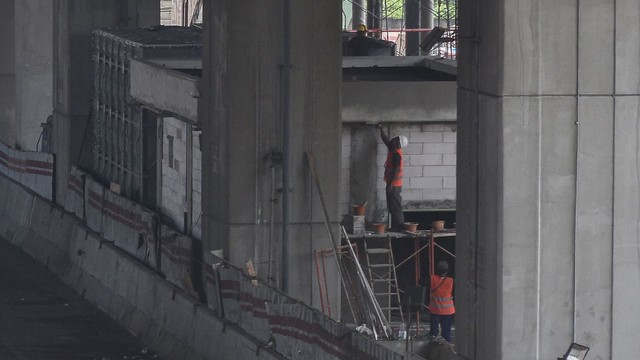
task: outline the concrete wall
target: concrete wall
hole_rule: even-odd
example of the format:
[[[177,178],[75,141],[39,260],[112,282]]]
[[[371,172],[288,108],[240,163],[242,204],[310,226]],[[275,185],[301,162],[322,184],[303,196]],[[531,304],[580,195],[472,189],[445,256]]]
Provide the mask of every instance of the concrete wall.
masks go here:
[[[15,47],[15,36],[14,1],[3,1],[0,5],[0,13],[3,14],[3,20],[0,24],[0,49],[3,49],[0,58],[0,129],[0,140],[8,145],[13,147],[15,144],[15,72],[14,63],[15,59],[13,55]]]
[[[467,359],[551,359],[561,355],[573,340],[591,347],[588,359],[634,359],[640,351],[640,343],[631,339],[640,331],[638,299],[640,292],[640,233],[638,229],[640,183],[637,176],[638,150],[638,109],[640,94],[638,2],[632,1],[603,2],[511,1],[496,0],[480,3],[461,2],[460,37],[472,40],[461,42],[459,63],[458,150],[457,279],[456,350]]]
[[[87,300],[94,304],[133,334],[140,338],[164,359],[183,359],[187,360],[224,359],[235,357],[242,359],[284,359],[276,353],[235,325],[221,319],[214,312],[162,278],[159,274],[82,225],[79,220],[59,207],[36,196],[16,183],[0,175],[0,198],[9,200],[0,204],[0,241],[7,241],[20,248],[45,266]]]
[[[426,123],[421,124],[409,123],[398,123],[386,124],[386,130],[389,136],[404,135],[409,138],[409,145],[404,150],[404,163],[403,206],[405,210],[436,210],[456,208],[456,149],[457,127],[455,123]],[[342,144],[341,205],[340,210],[342,215],[350,214],[352,205],[368,201],[367,210],[367,221],[376,222],[387,216],[386,203],[383,178],[387,149],[380,139],[379,131],[370,125],[346,124],[343,128]]]
[[[49,0],[17,0],[15,4],[15,17],[20,20],[16,25],[16,46],[15,50],[16,68],[16,145],[23,149],[35,151],[40,136],[43,130],[42,125],[52,113],[53,41],[52,35],[54,2]],[[31,19],[38,19],[32,22]]]

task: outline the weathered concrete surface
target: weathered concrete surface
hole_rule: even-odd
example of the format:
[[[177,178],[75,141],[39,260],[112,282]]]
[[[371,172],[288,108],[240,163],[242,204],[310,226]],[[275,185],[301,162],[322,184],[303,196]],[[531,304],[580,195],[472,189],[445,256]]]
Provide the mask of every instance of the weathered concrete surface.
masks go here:
[[[53,70],[52,66],[53,50],[53,40],[52,35],[54,2],[47,0],[17,0],[15,4],[15,18],[21,20],[16,23],[15,31],[16,45],[15,51],[16,67],[16,143],[21,149],[35,151],[42,131],[41,123],[44,123],[52,112],[52,86]]]
[[[243,266],[246,260],[252,259],[257,263],[265,263],[269,252],[258,252],[256,243],[273,217],[274,221],[274,239],[282,239],[282,164],[272,153],[283,153],[283,99],[281,83],[283,45],[282,4],[259,1],[243,1],[216,0],[205,3],[205,55],[203,64],[203,115],[202,119],[203,187],[203,245],[205,250],[224,248],[226,256]],[[340,2],[292,1],[291,46],[290,161],[290,188],[286,190],[290,196],[290,253],[288,273],[291,277],[289,294],[319,308],[319,299],[311,296],[317,283],[312,258],[312,250],[327,248],[327,230],[323,231],[324,221],[319,200],[304,157],[305,152],[314,152],[325,198],[331,230],[338,235],[339,178],[341,121],[340,116]],[[277,203],[272,203],[271,165],[276,169],[275,183]],[[252,56],[247,56],[247,44],[252,44]],[[330,282],[337,283],[336,274],[329,274]],[[281,248],[277,248],[274,255],[281,259]],[[279,268],[275,278],[281,278],[283,268]],[[323,32],[309,32],[313,28],[323,28]],[[234,21],[243,18],[252,21]]]
[[[133,99],[149,107],[158,111],[165,111],[171,114],[194,123],[198,123],[198,115],[197,113],[199,92],[197,86],[197,78],[147,61],[132,59],[130,67],[130,93]]]
[[[377,81],[367,82],[342,82],[342,114],[343,122],[415,122],[456,121],[456,93],[457,85],[455,81],[431,81],[399,82]]]
[[[129,331],[140,338],[166,359],[200,360],[237,358],[242,359],[283,359],[270,349],[258,348],[261,344],[236,326],[227,324],[205,306],[165,280],[157,273],[83,226],[77,218],[51,203],[41,199],[15,182],[0,175],[0,202],[0,236],[21,249],[40,262],[88,301],[97,306]]]
[[[14,1],[3,1],[0,5],[0,13],[3,14],[3,21],[0,22],[0,49],[2,49],[2,55],[0,58],[0,140],[8,145],[13,147],[15,143],[15,72],[14,63],[15,59],[14,54],[15,31],[14,6]]]
[[[0,236],[0,311],[3,315],[0,325],[0,357],[7,359],[85,359],[121,358],[150,359],[161,359],[154,352],[56,277],[44,266],[9,244]]]
[[[570,4],[544,0],[539,2],[494,0],[484,4],[461,3],[461,38],[470,39],[460,43],[458,114],[458,208],[456,349],[467,359],[547,359],[559,357],[573,340],[591,347],[588,358],[617,360],[638,356],[640,344],[628,338],[639,331],[637,299],[640,295],[640,235],[637,229],[639,202],[637,168],[639,73],[637,69],[639,49],[637,16],[640,10],[636,2],[626,1],[615,3],[588,0]]]

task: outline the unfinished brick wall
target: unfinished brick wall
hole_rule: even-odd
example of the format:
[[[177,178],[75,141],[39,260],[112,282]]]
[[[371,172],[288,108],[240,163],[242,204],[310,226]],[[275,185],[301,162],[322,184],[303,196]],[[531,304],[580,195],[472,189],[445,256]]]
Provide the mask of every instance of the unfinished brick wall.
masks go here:
[[[187,171],[186,167],[187,147],[187,138],[188,124],[174,118],[164,118],[163,123],[163,145],[162,168],[162,196],[161,211],[164,216],[171,221],[176,230],[183,231],[184,227],[184,213],[188,211],[190,205],[187,200]],[[192,199],[191,210],[193,214],[191,226],[193,237],[200,238],[201,230],[201,156],[199,140],[199,132],[193,131]]]
[[[413,124],[399,124],[388,127],[389,136],[404,135],[409,139],[409,145],[403,150],[404,156],[404,184],[402,193],[405,210],[420,210],[455,209],[456,191],[456,146],[457,124],[450,122],[445,123]],[[343,129],[342,147],[341,182],[341,214],[349,214],[351,209],[350,198],[351,186],[353,182],[350,166],[352,151],[352,145],[357,139],[351,138],[358,135],[349,125],[345,125]],[[387,149],[378,136],[376,150],[376,184],[377,194],[376,205],[383,214],[386,209],[384,190],[384,164],[387,153]],[[368,213],[373,217],[381,215]]]

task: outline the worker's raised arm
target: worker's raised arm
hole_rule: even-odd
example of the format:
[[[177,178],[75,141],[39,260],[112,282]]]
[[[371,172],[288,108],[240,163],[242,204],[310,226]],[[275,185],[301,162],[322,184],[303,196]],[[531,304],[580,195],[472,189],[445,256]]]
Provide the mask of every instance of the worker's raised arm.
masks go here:
[[[388,147],[390,146],[390,141],[386,133],[385,133],[381,124],[376,124],[376,126],[380,131],[381,138],[384,144]]]

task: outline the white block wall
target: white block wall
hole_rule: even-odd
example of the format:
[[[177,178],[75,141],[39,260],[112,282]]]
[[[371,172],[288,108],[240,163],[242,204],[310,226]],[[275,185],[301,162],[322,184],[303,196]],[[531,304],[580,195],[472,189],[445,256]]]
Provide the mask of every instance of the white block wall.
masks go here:
[[[161,25],[171,25],[173,24],[172,19],[172,0],[160,0],[160,5]]]
[[[160,3],[161,25],[173,25],[182,26],[183,19],[182,19],[184,10],[188,11],[188,18],[191,19],[191,16],[194,12],[196,0],[190,0],[188,10],[184,6],[184,0],[161,0]],[[199,22],[202,21],[202,11],[200,11]]]
[[[188,128],[187,124],[174,118],[164,118],[163,125],[162,187],[162,201],[161,208],[162,214],[171,220],[177,231],[184,231],[184,214],[189,208],[186,191],[187,171],[186,172],[187,140],[186,133]],[[199,132],[194,132],[193,140],[192,207],[192,235],[200,239],[201,229],[201,154],[199,146]],[[169,136],[173,136],[173,164],[169,165]]]
[[[410,124],[401,124],[385,127],[385,131],[390,128],[389,136],[403,135],[408,137],[410,144],[403,150],[404,158],[404,177],[402,194],[404,210],[433,210],[445,208],[455,208],[456,192],[456,149],[457,125],[451,121],[447,123]],[[341,177],[341,210],[346,214],[350,213],[349,194],[351,181],[350,164],[351,153],[352,129],[347,125],[343,127]],[[378,193],[378,207],[386,208],[383,177],[384,173],[384,164],[387,154],[387,148],[378,136],[376,160],[377,168],[377,178],[376,185]]]

